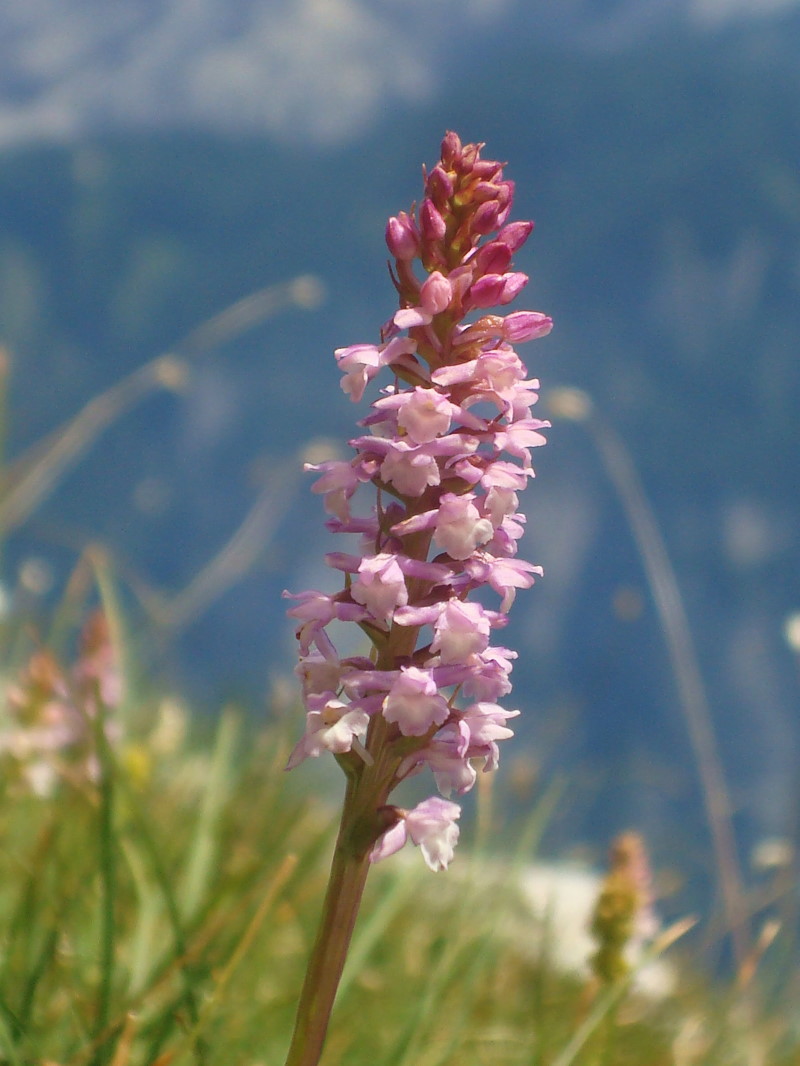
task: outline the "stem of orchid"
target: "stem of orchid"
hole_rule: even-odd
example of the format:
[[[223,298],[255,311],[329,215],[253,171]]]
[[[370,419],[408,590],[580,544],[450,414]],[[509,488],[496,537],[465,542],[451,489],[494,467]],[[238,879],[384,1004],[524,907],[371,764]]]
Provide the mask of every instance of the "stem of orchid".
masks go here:
[[[293,1035],[285,1066],[319,1066],[330,1018],[370,867],[370,854],[381,823],[378,811],[387,800],[392,774],[388,774],[379,755],[376,760],[364,764],[362,773],[349,773],[341,821],[332,860],[329,878],[317,935],[309,960],[297,1011]],[[377,725],[385,727],[386,723],[381,720]]]
[[[297,1012],[294,1031],[285,1066],[315,1066],[319,1063],[335,998],[369,870],[369,851],[360,856],[354,855],[351,848],[342,839],[349,813],[346,804],[334,855],[318,933],[309,962]]]

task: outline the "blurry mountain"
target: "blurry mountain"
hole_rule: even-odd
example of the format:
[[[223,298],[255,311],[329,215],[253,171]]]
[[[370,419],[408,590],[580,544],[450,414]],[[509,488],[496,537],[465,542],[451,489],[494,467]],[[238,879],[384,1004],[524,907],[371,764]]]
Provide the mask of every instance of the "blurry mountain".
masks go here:
[[[726,22],[699,25],[700,4],[541,4],[548,33],[528,25],[508,38],[479,2],[466,9],[486,27],[460,66],[449,56],[447,94],[397,88],[391,112],[373,125],[328,116],[307,136],[286,138],[286,126],[242,113],[221,134],[200,124],[187,74],[203,35],[238,34],[261,11],[286,19],[314,5],[192,5],[194,38],[181,33],[181,6],[139,5],[75,3],[75,52],[56,46],[61,5],[7,4],[1,17],[17,36],[0,35],[6,140],[19,139],[9,116],[25,114],[39,134],[44,113],[69,143],[9,147],[0,158],[0,339],[11,351],[11,454],[36,440],[94,395],[247,293],[308,273],[323,279],[329,299],[317,312],[293,309],[194,361],[184,394],[153,398],[119,422],[9,544],[5,559],[8,584],[33,557],[62,579],[83,544],[98,539],[111,546],[125,581],[177,592],[235,530],[283,462],[299,470],[299,453],[311,438],[347,439],[357,416],[339,389],[332,349],[374,339],[393,306],[382,238],[385,219],[419,195],[419,163],[432,162],[445,127],[484,141],[518,183],[517,217],[536,217],[537,230],[519,265],[533,274],[525,304],[553,313],[557,330],[523,354],[543,383],[580,386],[627,443],[661,527],[682,587],[746,839],[791,832],[798,762],[797,667],[783,636],[785,619],[800,608],[797,483],[800,309],[800,85],[798,8],[763,5],[763,18],[747,21],[733,2]],[[518,602],[507,642],[521,650],[515,698],[528,715],[521,727],[539,764],[583,766],[585,790],[567,806],[578,825],[613,830],[633,821],[659,835],[700,819],[695,775],[663,639],[630,530],[607,473],[581,427],[557,422],[537,463],[525,555],[546,566],[546,578]],[[289,671],[294,651],[279,592],[325,583],[323,510],[298,477],[279,488],[270,535],[250,577],[232,588],[184,633],[172,663],[203,697],[235,687],[262,692],[271,673]],[[133,28],[185,53],[186,63],[161,62],[145,96],[131,90],[130,73],[149,83],[127,49]],[[618,27],[620,47],[559,45],[557,29],[569,21]],[[645,7],[659,32],[636,31],[636,47],[621,42]],[[243,96],[262,108],[282,106],[241,83]],[[387,62],[385,77],[399,77],[403,48]],[[71,111],[76,86],[84,92],[82,110]],[[56,52],[64,68],[50,79]]]
[[[387,107],[427,102],[490,48],[499,61],[521,36],[564,47],[602,51],[629,49],[677,28],[716,33],[738,23],[778,28],[770,47],[788,56],[782,22],[798,12],[797,0],[440,0],[405,0],[401,5],[369,0],[99,0],[7,0],[0,8],[0,145],[42,139],[71,141],[121,129],[154,130],[178,126],[266,134],[285,141],[330,144],[365,133]]]

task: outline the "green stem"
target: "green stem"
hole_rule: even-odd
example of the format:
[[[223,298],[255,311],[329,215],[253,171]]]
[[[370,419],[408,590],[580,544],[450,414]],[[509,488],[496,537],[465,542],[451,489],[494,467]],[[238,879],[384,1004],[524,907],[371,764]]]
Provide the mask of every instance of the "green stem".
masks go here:
[[[113,830],[114,812],[114,790],[111,761],[109,757],[104,729],[104,709],[98,699],[98,710],[95,722],[96,745],[100,767],[100,805],[99,844],[102,894],[102,906],[100,924],[100,975],[94,1036],[99,1041],[92,1064],[99,1066],[108,1060],[108,1045],[106,1040],[101,1038],[109,1023],[113,980],[116,925],[115,921],[116,859]]]
[[[350,779],[317,936],[310,958],[296,1016],[295,1028],[285,1066],[315,1066],[319,1063],[332,1010],[369,870],[369,850],[353,848],[353,817],[359,782]]]

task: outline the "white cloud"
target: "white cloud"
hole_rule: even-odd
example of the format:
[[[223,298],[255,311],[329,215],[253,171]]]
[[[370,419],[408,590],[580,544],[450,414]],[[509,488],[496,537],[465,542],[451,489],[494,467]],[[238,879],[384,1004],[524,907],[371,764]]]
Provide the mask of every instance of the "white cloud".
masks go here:
[[[158,5],[145,0],[12,0],[0,9],[0,143],[39,138],[68,138],[100,128],[136,125],[194,125],[265,132],[289,139],[309,138],[322,143],[354,136],[392,103],[422,100],[434,92],[442,76],[438,58],[457,49],[458,42],[507,9],[513,0],[272,0],[174,0]]]
[[[732,17],[775,13],[799,0],[631,0],[598,14],[582,0],[372,0],[6,0],[0,7],[0,145],[34,139],[70,139],[107,128],[188,126],[270,133],[278,138],[326,143],[353,138],[393,106],[428,99],[445,84],[451,71],[479,48],[488,26],[502,25],[507,34],[558,31],[598,47],[617,38],[629,44],[654,28],[664,16],[688,13],[696,23],[712,26]]]

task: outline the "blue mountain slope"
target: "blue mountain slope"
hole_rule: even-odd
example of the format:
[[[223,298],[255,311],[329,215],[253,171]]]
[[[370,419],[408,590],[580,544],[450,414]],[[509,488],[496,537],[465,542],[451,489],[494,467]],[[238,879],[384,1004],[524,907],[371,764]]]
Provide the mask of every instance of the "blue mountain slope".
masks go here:
[[[0,329],[14,361],[11,452],[33,441],[93,395],[247,292],[309,271],[324,279],[329,299],[317,312],[292,311],[197,361],[184,397],[154,401],[118,424],[9,545],[8,574],[33,553],[63,574],[81,544],[100,537],[140,582],[180,589],[236,527],[278,461],[294,456],[312,436],[346,440],[357,414],[339,391],[332,348],[375,338],[393,303],[382,241],[384,219],[419,195],[418,164],[433,159],[442,130],[450,125],[505,158],[518,185],[518,217],[536,217],[537,231],[519,266],[532,272],[528,304],[555,315],[554,335],[529,349],[530,368],[548,385],[570,383],[587,391],[630,448],[679,574],[746,838],[786,832],[797,765],[796,666],[782,637],[784,619],[800,605],[796,476],[799,320],[797,251],[800,222],[798,69],[788,59],[796,20],[787,13],[780,40],[773,22],[708,38],[671,31],[627,51],[565,49],[522,37],[475,62],[451,81],[446,99],[404,108],[354,142],[322,148],[183,133],[99,136],[75,148],[14,149],[0,158]],[[602,464],[580,427],[558,424],[538,461],[539,477],[531,489],[528,556],[545,565],[547,578],[519,602],[508,642],[522,650],[515,698],[527,713],[521,728],[538,760],[585,767],[586,794],[571,805],[581,825],[613,829],[633,819],[659,833],[689,814],[698,823],[695,775],[660,628],[628,525]],[[270,671],[289,669],[293,647],[279,592],[326,579],[318,561],[326,545],[319,499],[299,490],[275,501],[275,530],[251,577],[230,590],[184,633],[171,660],[203,692],[241,686],[260,692]]]

